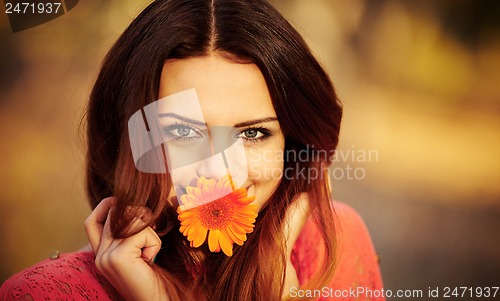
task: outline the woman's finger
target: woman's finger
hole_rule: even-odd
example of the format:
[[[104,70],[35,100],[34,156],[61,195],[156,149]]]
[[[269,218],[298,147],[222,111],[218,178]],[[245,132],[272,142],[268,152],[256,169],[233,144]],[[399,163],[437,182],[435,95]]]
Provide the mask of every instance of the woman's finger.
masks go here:
[[[140,216],[133,219],[133,220],[130,226],[127,230],[130,234],[136,232],[138,233],[129,237],[124,240],[123,244],[132,249],[136,250],[136,254],[142,258],[149,263],[156,255],[159,251],[161,246],[161,240],[155,231],[151,227],[147,226],[147,221],[144,220],[144,216]],[[143,207],[146,213],[150,210]]]
[[[104,225],[107,219],[108,213],[111,207],[114,206],[116,199],[113,197],[109,197],[102,200],[85,221],[84,225],[89,241],[95,254],[99,248],[100,243],[103,231]]]
[[[162,244],[161,240],[155,231],[151,227],[147,227],[138,233],[125,239],[121,242],[121,246],[124,250],[128,250],[132,253],[134,253],[130,255],[136,258],[141,258],[148,263],[151,263],[154,258],[160,250]],[[144,223],[141,220],[140,223]]]
[[[158,235],[151,227],[148,227],[144,230],[146,230],[151,234],[146,236],[146,238],[144,242],[144,246],[142,249],[142,257],[145,258],[148,264],[151,264],[156,256],[159,252],[160,251],[162,242]]]

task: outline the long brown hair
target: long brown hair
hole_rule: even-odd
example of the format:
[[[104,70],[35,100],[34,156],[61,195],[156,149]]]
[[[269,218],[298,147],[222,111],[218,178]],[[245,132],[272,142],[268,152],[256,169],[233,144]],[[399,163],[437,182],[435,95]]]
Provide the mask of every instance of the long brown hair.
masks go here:
[[[311,214],[324,238],[325,252],[319,271],[305,287],[318,288],[330,282],[335,266],[335,230],[327,180],[324,176],[314,178],[294,177],[283,178],[274,193],[259,214],[254,231],[243,246],[235,246],[233,256],[229,258],[222,253],[211,253],[203,246],[197,249],[191,248],[178,229],[179,223],[175,210],[167,201],[172,185],[168,174],[149,174],[140,172],[134,167],[128,135],[127,123],[132,114],[157,99],[162,68],[167,59],[202,56],[216,52],[249,61],[257,65],[265,78],[280,125],[285,137],[285,152],[307,152],[308,160],[285,159],[285,169],[313,169],[324,172],[332,158],[318,155],[320,151],[332,154],[337,146],[342,110],[330,79],[314,57],[297,31],[265,0],[165,0],[152,2],[131,24],[119,38],[106,56],[90,97],[87,113],[87,143],[86,187],[91,206],[95,207],[103,198],[114,195],[118,200],[112,219],[112,232],[115,237],[124,237],[132,216],[124,213],[127,206],[145,206],[151,209],[154,217],[150,222],[157,227],[163,242],[155,267],[166,282],[168,292],[173,300],[281,300],[283,293],[286,258],[283,215],[300,192],[307,192]]]

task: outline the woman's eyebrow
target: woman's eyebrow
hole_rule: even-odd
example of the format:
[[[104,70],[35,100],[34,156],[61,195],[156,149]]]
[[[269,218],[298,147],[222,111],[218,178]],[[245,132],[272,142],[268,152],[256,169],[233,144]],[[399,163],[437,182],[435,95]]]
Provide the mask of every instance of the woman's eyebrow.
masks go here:
[[[204,126],[206,125],[205,122],[200,121],[189,118],[179,115],[175,113],[170,113],[170,112],[168,113],[163,113],[159,114],[159,117],[172,117],[178,119],[187,123],[196,124],[194,125]]]
[[[261,118],[247,121],[235,124],[234,127],[238,128],[247,126],[256,125],[254,124],[269,122],[276,121],[278,120],[277,117],[263,117],[265,118]]]

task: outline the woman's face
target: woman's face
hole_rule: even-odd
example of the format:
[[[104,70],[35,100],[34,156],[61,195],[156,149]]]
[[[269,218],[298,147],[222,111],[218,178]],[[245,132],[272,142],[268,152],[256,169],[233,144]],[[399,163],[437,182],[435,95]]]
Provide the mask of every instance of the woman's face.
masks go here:
[[[161,130],[168,136],[167,149],[170,170],[177,194],[185,192],[186,186],[191,185],[200,177],[219,179],[229,172],[234,179],[238,187],[248,188],[248,195],[253,195],[260,210],[279,183],[283,173],[283,161],[284,139],[263,75],[256,65],[237,63],[217,55],[170,60],[166,62],[163,68],[160,83],[159,98],[165,100],[159,106],[159,122]]]

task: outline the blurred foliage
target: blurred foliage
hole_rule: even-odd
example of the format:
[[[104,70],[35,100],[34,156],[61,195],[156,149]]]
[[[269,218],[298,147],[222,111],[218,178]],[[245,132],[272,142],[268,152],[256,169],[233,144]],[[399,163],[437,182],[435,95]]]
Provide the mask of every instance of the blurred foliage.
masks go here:
[[[495,18],[495,12],[500,12],[500,4],[494,1],[362,1],[311,1],[290,0],[286,1],[273,1],[297,26],[330,73],[345,107],[341,147],[380,150],[380,161],[366,167],[373,176],[367,184],[384,186],[388,181],[403,191],[429,189],[441,201],[455,201],[474,197],[475,202],[497,202],[500,194],[500,162],[497,154],[500,147],[500,120],[498,116],[500,109],[500,18]],[[479,190],[482,198],[476,197]]]

